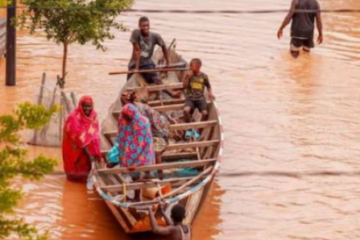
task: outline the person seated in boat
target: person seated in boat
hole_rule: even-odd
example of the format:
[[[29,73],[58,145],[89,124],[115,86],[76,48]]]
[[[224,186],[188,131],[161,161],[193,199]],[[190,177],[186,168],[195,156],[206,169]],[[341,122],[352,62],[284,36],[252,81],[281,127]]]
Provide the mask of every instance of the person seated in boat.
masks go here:
[[[165,219],[168,226],[166,227],[162,227],[158,225],[151,206],[148,208],[150,221],[152,227],[152,231],[156,234],[169,237],[170,240],[191,240],[192,236],[191,227],[182,223],[185,218],[185,208],[180,204],[176,204],[171,210],[171,219],[166,215],[162,206],[161,208],[161,212]]]
[[[154,52],[155,45],[161,46],[166,62],[166,66],[170,65],[169,55],[167,50],[166,45],[162,38],[160,34],[150,31],[150,20],[146,17],[141,17],[139,20],[139,29],[134,29],[131,35],[130,40],[133,46],[132,56],[128,65],[129,71],[134,70],[151,70],[156,68],[155,63],[151,60]],[[158,72],[150,72],[148,73],[141,73],[147,83],[151,84],[154,83],[159,85],[164,83],[163,82]],[[181,95],[181,91],[165,90],[163,91],[167,93],[174,98],[179,98]],[[131,78],[132,74],[128,74],[127,81]]]
[[[128,169],[133,171],[136,167],[152,165],[155,161],[153,138],[151,131],[151,127],[148,119],[140,114],[139,110],[134,104],[128,103],[122,109],[121,116],[118,122],[118,136],[113,147],[109,152],[107,157],[108,161],[107,167],[111,168],[119,164],[122,167],[130,168]],[[135,194],[134,201],[140,201],[140,190],[135,190]],[[133,173],[131,175],[134,182],[140,179],[140,174]],[[146,173],[146,178],[149,178],[149,173]]]
[[[208,76],[204,73],[200,71],[202,64],[201,60],[197,58],[191,60],[190,65],[190,72],[184,76],[183,85],[186,92],[186,97],[184,111],[184,118],[185,122],[190,122],[193,113],[196,108],[202,115],[202,121],[206,120],[208,115],[206,97],[205,99],[204,91],[206,86],[209,96],[210,100],[214,100],[215,98],[212,92],[212,89],[209,80]]]
[[[62,152],[64,169],[68,180],[78,182],[86,182],[89,173],[91,169],[91,162],[97,160],[101,160],[99,124],[97,114],[93,108],[93,99],[89,96],[83,96],[80,101],[77,108],[73,110],[65,122],[63,131]]]
[[[170,130],[170,123],[174,123],[175,120],[167,116],[161,114],[146,104],[141,103],[136,101],[137,97],[136,92],[132,91],[125,91],[121,96],[121,101],[123,105],[130,103],[135,105],[139,111],[141,115],[142,115],[148,119],[150,123],[152,132],[154,139],[154,146],[156,158],[156,163],[159,164],[162,162],[161,155],[165,150],[166,146],[169,142]],[[163,173],[161,169],[158,172],[160,179],[163,179]]]

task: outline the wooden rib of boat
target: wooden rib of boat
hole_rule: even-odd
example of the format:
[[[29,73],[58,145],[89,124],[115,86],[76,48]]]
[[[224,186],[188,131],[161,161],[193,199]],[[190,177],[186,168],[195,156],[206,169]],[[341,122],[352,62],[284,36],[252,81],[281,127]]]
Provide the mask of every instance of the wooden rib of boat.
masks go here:
[[[208,101],[209,116],[207,121],[201,122],[195,118],[195,122],[188,124],[182,123],[171,125],[171,131],[197,129],[202,129],[200,139],[192,142],[179,142],[171,141],[162,157],[163,163],[159,164],[136,168],[135,172],[139,172],[163,170],[165,175],[163,181],[155,178],[145,182],[132,182],[127,168],[118,167],[110,169],[106,168],[105,163],[93,163],[93,179],[96,190],[105,201],[107,205],[126,233],[137,233],[151,230],[148,214],[143,207],[153,206],[156,210],[161,202],[165,202],[167,207],[166,212],[169,213],[173,205],[179,203],[186,207],[185,224],[191,224],[206,197],[212,182],[220,166],[224,136],[223,135],[220,117],[215,102]],[[165,88],[182,89],[181,80],[185,71],[167,72],[163,79],[165,85],[147,85],[139,74],[135,74],[125,85],[117,98],[110,108],[109,112],[102,125],[102,152],[105,160],[108,151],[112,146],[117,129],[117,119],[121,110],[120,94],[129,89],[137,90],[141,99],[145,101],[159,112],[169,114],[174,117],[182,117],[182,112],[184,101],[184,96],[179,99],[171,99],[168,95],[158,92]],[[141,202],[128,202],[125,196],[130,196],[136,188],[144,192],[158,192],[166,186],[167,191],[150,198],[143,196]],[[188,66],[184,59],[177,54],[174,45],[169,50],[171,62]],[[154,62],[160,63],[163,58],[162,52],[158,50],[154,55]],[[156,214],[158,224],[165,226],[165,221],[157,209]]]

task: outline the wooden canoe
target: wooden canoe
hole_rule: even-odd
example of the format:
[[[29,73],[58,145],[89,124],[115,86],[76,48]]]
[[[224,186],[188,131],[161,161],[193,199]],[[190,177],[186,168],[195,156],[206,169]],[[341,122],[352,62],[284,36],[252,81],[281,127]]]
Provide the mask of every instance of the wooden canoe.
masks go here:
[[[185,224],[191,224],[206,197],[212,182],[220,166],[224,136],[222,130],[220,117],[215,102],[208,102],[209,117],[207,121],[201,122],[197,121],[189,124],[177,124],[171,125],[171,130],[203,129],[199,140],[191,142],[171,142],[162,156],[163,164],[135,168],[137,172],[156,171],[162,168],[166,177],[162,180],[155,179],[147,182],[133,182],[127,175],[129,169],[117,167],[112,169],[107,169],[104,163],[93,163],[92,175],[95,187],[100,196],[104,199],[109,208],[126,233],[150,232],[151,228],[147,212],[143,211],[144,207],[153,206],[156,210],[160,202],[166,202],[168,215],[173,205],[179,203],[186,207],[186,215]],[[147,85],[139,74],[133,75],[121,90],[119,95],[110,108],[108,115],[102,123],[102,136],[101,142],[103,155],[105,160],[108,151],[112,146],[117,129],[117,119],[121,110],[120,94],[128,89],[133,89],[137,91],[143,100],[160,112],[170,114],[174,117],[181,117],[184,101],[184,96],[179,99],[171,99],[168,95],[158,92],[166,87],[176,89],[182,89],[181,80],[185,70],[166,73],[164,77],[164,85]],[[165,186],[168,188],[168,192],[151,199],[143,197],[141,202],[134,203],[128,202],[124,196],[128,196],[136,189],[140,189],[144,192],[155,191]],[[171,63],[183,63],[185,67],[189,66],[182,57],[176,53],[174,43],[170,49]],[[162,52],[158,50],[154,55],[154,62],[161,64]],[[165,222],[157,210],[156,215],[158,223],[164,226]],[[185,170],[193,173],[186,175],[180,173]]]

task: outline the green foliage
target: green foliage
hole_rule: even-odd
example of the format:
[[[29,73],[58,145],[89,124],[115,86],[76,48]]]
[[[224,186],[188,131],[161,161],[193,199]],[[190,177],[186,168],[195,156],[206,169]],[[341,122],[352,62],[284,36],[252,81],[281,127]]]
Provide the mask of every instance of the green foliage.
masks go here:
[[[58,162],[54,159],[47,158],[41,155],[29,162],[26,157],[26,150],[22,149],[19,132],[28,129],[38,129],[49,122],[53,114],[59,110],[57,105],[48,110],[43,105],[37,106],[27,102],[18,106],[12,115],[6,115],[0,116],[0,239],[4,239],[12,234],[17,234],[21,239],[30,240],[45,240],[47,237],[47,233],[43,235],[38,236],[37,231],[34,227],[24,223],[21,219],[17,219],[13,217],[9,218],[9,214],[13,214],[13,210],[22,196],[21,191],[12,189],[10,185],[12,179],[17,176],[21,176],[31,180],[38,180],[46,174],[52,172],[54,167]]]
[[[0,0],[0,7],[6,7],[8,3],[8,1],[6,0]]]
[[[66,74],[66,62],[68,45],[76,42],[82,45],[90,42],[98,49],[105,50],[103,43],[106,39],[113,39],[114,35],[110,32],[112,28],[124,31],[127,29],[120,23],[116,22],[116,17],[120,14],[122,10],[126,9],[132,6],[134,0],[22,0],[22,3],[29,8],[22,12],[16,22],[20,28],[30,29],[30,33],[34,33],[36,30],[40,29],[45,32],[47,39],[55,41],[58,44],[64,44],[63,71],[62,79]]]

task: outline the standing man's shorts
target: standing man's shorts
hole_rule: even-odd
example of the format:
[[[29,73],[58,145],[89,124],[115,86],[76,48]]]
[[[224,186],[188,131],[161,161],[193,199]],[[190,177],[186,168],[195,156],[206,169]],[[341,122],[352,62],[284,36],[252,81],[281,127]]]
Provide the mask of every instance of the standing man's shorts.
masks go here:
[[[302,47],[303,47],[305,51],[310,51],[311,48],[314,48],[315,45],[313,39],[307,39],[291,38],[290,49],[292,51],[300,51]]]
[[[151,73],[141,73],[141,74],[147,83],[150,84],[156,83],[157,84],[161,84],[163,83],[160,76],[158,72],[153,72]],[[153,64],[147,64],[149,65],[144,65],[139,67],[139,70],[149,70],[154,69],[157,67]],[[133,74],[131,72],[127,77],[127,81],[131,78]],[[128,70],[131,71],[135,69],[135,66],[131,66],[133,67],[129,67]]]

